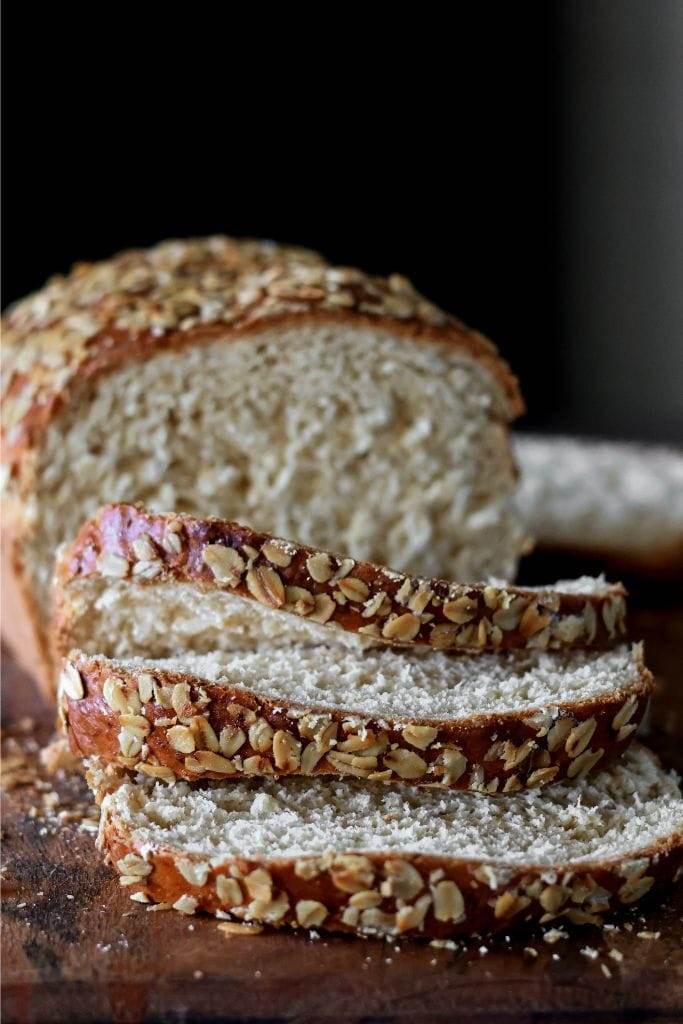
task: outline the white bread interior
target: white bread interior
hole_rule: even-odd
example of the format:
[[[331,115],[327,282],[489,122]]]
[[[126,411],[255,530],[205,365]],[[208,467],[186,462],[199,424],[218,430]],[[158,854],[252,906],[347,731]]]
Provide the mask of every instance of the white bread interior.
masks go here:
[[[552,716],[560,704],[574,704],[632,690],[643,681],[642,651],[622,646],[607,652],[534,652],[464,656],[429,650],[390,650],[383,648],[359,653],[330,645],[293,647],[285,653],[266,645],[256,651],[187,654],[173,659],[128,658],[111,662],[113,673],[118,667],[155,674],[167,670],[191,675],[199,686],[205,681],[241,688],[254,694],[306,709],[346,709],[354,714],[376,718],[405,717],[438,721],[468,719],[481,715],[531,712],[541,709]]]
[[[376,646],[381,642],[369,636],[344,630],[333,623],[320,624],[281,609],[272,609],[254,600],[248,600],[227,590],[204,586],[194,581],[155,580],[149,583],[94,574],[67,578],[60,592],[62,632],[59,651],[64,655],[71,646],[92,654],[103,654],[109,657],[124,658],[135,655],[157,658],[180,656],[186,653],[207,654],[219,651],[248,651],[262,646],[291,648],[300,645],[333,645],[357,652]],[[603,578],[584,577],[532,590],[599,595],[609,587]]]
[[[172,786],[147,780],[125,782],[103,800],[103,818],[123,825],[139,850],[165,848],[185,854],[198,854],[217,863],[228,857],[290,857],[333,851],[368,851],[416,852],[516,865],[554,866],[608,861],[633,855],[683,830],[683,801],[674,773],[664,771],[649,750],[633,745],[622,758],[597,775],[547,789],[516,794],[503,799],[462,792],[412,787],[393,787],[343,780],[286,779],[211,783],[198,790],[181,781]]]
[[[386,330],[340,321],[271,328],[247,337],[186,347],[122,366],[82,389],[53,420],[37,456],[37,481],[28,512],[36,534],[25,558],[45,613],[55,550],[104,502],[140,500],[153,510],[189,511],[235,519],[286,537],[421,574],[470,581],[493,575],[512,579],[524,538],[518,516],[510,504],[516,478],[505,425],[506,401],[501,384],[480,364],[456,345],[403,338]]]

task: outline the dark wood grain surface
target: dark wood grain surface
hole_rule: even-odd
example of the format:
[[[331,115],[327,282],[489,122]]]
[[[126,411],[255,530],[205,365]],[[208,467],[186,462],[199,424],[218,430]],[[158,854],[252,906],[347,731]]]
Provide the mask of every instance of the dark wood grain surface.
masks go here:
[[[613,920],[615,930],[575,929],[569,938],[549,946],[537,931],[492,941],[476,940],[455,951],[414,943],[392,944],[324,936],[314,940],[280,932],[251,937],[225,937],[211,918],[185,918],[171,912],[152,912],[128,899],[112,872],[100,863],[91,832],[84,831],[79,821],[59,821],[58,813],[88,799],[79,777],[69,776],[13,788],[3,799],[3,1022],[16,1022],[153,1022],[265,1021],[406,1022],[440,1021],[527,1022],[677,1021],[683,1019],[683,896],[679,890],[661,904],[651,901]],[[653,705],[651,743],[667,763],[683,768],[682,664],[683,608],[669,601],[668,605],[637,607],[631,617],[632,635],[646,637],[648,657],[658,675],[660,685]],[[6,747],[30,747],[49,736],[52,714],[7,656],[3,665],[3,717],[10,724]],[[43,818],[41,801],[54,802],[53,791],[60,802]],[[580,952],[588,947],[598,954],[594,959]],[[16,723],[29,714],[36,724]]]

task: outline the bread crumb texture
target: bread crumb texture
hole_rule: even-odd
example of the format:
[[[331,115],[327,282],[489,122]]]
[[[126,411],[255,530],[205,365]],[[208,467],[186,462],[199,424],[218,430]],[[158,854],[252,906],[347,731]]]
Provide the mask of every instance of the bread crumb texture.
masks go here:
[[[199,685],[204,681],[247,690],[290,705],[344,707],[363,715],[447,719],[530,711],[568,702],[589,701],[631,689],[641,681],[643,671],[640,650],[622,646],[606,652],[583,652],[463,655],[457,657],[437,651],[371,649],[361,653],[335,646],[293,646],[284,650],[264,645],[262,649],[237,653],[218,651],[157,660],[138,658],[102,662],[113,676],[123,670],[137,677],[141,674],[178,673],[195,677]]]

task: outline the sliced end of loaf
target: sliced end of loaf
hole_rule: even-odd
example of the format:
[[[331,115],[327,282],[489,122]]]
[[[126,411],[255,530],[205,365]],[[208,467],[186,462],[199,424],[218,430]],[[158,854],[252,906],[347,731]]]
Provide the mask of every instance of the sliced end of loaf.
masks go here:
[[[355,269],[330,267],[318,254],[291,247],[218,237],[164,243],[149,250],[128,251],[100,264],[80,265],[11,309],[3,320],[6,380],[3,404],[8,487],[18,508],[22,555],[17,567],[37,611],[36,632],[43,647],[55,550],[74,536],[83,519],[111,499],[142,500],[155,509],[197,510],[249,522],[260,528],[429,575],[442,571],[466,580],[496,574],[511,579],[526,537],[511,502],[516,474],[506,423],[524,409],[517,383],[491,343],[421,297],[403,277],[373,278]]]
[[[474,358],[448,343],[425,343],[370,324],[332,321],[270,327],[238,338],[227,336],[129,361],[78,389],[81,401],[71,401],[46,429],[37,456],[31,500],[33,521],[41,524],[31,540],[28,568],[45,601],[56,547],[73,537],[82,521],[105,501],[118,497],[143,501],[152,508],[197,511],[234,518],[277,533],[429,575],[445,570],[462,579],[513,575],[525,536],[512,503],[516,477],[496,383]]]

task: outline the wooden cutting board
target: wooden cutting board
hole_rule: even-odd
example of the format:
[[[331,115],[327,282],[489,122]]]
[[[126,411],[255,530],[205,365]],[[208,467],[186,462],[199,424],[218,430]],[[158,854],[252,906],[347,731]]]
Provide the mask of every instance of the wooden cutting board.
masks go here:
[[[56,812],[87,799],[82,782],[74,776],[23,786],[3,795],[4,867],[2,1005],[4,1022],[69,1022],[198,1022],[332,1021],[336,1024],[445,1021],[519,1022],[677,1021],[683,1019],[683,893],[673,893],[663,906],[651,901],[614,920],[617,930],[575,929],[569,938],[548,946],[537,931],[495,941],[475,940],[456,952],[412,942],[397,944],[326,936],[311,940],[292,934],[274,933],[251,937],[224,937],[211,918],[185,918],[171,912],[152,912],[128,899],[111,870],[100,863],[92,835],[77,821],[63,823],[30,810],[58,797]],[[683,607],[673,605],[635,609],[631,617],[632,635],[646,637],[648,656],[661,681],[653,706],[651,744],[668,763],[683,769],[683,665]],[[7,656],[3,665],[4,716],[12,721],[22,750],[50,734],[51,713]],[[15,724],[25,714],[35,718],[35,726]],[[580,952],[588,947],[597,953],[596,959]]]

